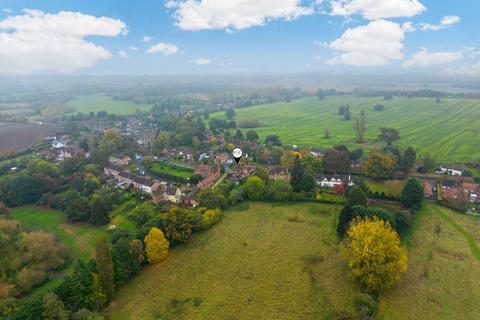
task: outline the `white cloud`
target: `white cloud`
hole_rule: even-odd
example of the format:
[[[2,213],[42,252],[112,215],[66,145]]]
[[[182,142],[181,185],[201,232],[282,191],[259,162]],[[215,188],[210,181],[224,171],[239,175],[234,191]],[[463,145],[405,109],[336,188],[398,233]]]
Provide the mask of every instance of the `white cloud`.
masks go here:
[[[448,16],[445,16],[441,19],[440,24],[434,25],[435,24],[423,23],[420,24],[420,28],[423,30],[430,30],[437,31],[448,27],[458,23],[460,22],[461,18],[457,16],[453,16],[452,15]]]
[[[293,20],[304,15],[309,15],[314,13],[313,7],[303,6],[301,0],[244,0],[240,1],[236,0],[171,0],[166,2],[166,6],[174,10],[173,16],[176,20],[176,24],[180,29],[193,31],[221,29],[230,30],[240,30],[256,26],[262,26],[267,22],[272,20],[279,19]]]
[[[7,14],[11,14],[12,12],[12,10],[8,8],[3,8],[2,11]]]
[[[419,14],[426,10],[425,6],[417,0],[331,0],[331,15],[347,16],[357,14],[362,15],[365,19],[372,20],[387,18],[407,17],[411,17]]]
[[[165,55],[173,55],[177,53],[178,53],[179,49],[178,48],[175,44],[161,42],[157,44],[150,47],[147,51],[147,53],[151,54],[156,53],[161,53]]]
[[[341,37],[329,44],[330,49],[343,52],[326,62],[328,64],[343,64],[355,66],[382,66],[390,64],[393,60],[399,60],[403,58],[403,48],[404,32],[399,24],[389,21],[381,20],[371,21],[368,25],[348,29],[343,33]]]
[[[456,76],[465,76],[480,77],[480,62],[477,63],[471,66],[465,66],[457,68],[449,68],[445,69],[440,72],[441,75]]]
[[[144,42],[147,43],[151,41],[153,37],[146,35],[142,38],[143,43]]]
[[[119,56],[124,59],[128,59],[129,57],[128,53],[122,50],[118,51]]]
[[[128,49],[132,51],[138,51],[138,48],[134,46],[129,46]]]
[[[210,59],[206,58],[198,58],[191,61],[193,62],[197,65],[207,65],[211,64],[212,61]]]
[[[55,14],[45,13],[38,10],[24,9],[24,15],[10,16],[0,22],[0,73],[28,74],[41,71],[69,73],[81,68],[87,68],[96,64],[98,60],[111,58],[111,52],[84,39],[87,36],[116,36],[127,33],[127,26],[122,21],[106,17],[97,17],[76,12],[61,11]]]
[[[432,65],[436,65],[445,64],[459,60],[463,57],[463,51],[443,52],[429,52],[426,48],[422,48],[419,52],[413,55],[412,58],[408,60],[403,63],[403,67],[427,67]]]
[[[313,42],[314,46],[320,47],[324,47],[324,48],[328,47],[329,43],[328,42],[324,42],[315,40]]]
[[[412,22],[409,21],[402,24],[402,30],[407,33],[409,32],[413,32],[416,31],[416,27],[414,26]]]

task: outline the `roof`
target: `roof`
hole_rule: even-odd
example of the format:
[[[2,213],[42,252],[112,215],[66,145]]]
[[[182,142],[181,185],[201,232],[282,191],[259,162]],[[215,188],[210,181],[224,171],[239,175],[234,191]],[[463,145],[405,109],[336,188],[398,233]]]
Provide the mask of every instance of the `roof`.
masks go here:
[[[341,179],[339,180],[346,181],[350,181],[352,180],[351,176],[347,175],[326,175],[319,174],[315,175],[315,180],[320,181],[326,179],[329,181],[333,178],[336,180]]]
[[[443,180],[442,182],[442,186],[453,188],[459,187],[460,185],[460,183],[456,180]]]
[[[177,191],[177,187],[172,185],[170,186],[168,186],[165,191],[167,194],[168,195],[175,195]]]
[[[139,184],[147,186],[152,186],[153,182],[154,181],[150,178],[144,177],[140,177],[133,174],[129,172],[123,171],[119,173],[119,176],[129,179]]]

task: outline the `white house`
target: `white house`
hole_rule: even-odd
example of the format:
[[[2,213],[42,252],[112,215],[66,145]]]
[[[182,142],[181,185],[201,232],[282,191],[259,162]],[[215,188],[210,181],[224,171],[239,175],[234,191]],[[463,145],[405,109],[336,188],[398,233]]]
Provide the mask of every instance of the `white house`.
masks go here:
[[[54,140],[52,143],[52,148],[56,149],[60,149],[66,146],[65,145],[65,144],[57,140]]]
[[[464,173],[460,170],[452,169],[444,167],[441,167],[435,171],[435,173],[440,174],[444,174],[454,176],[462,176],[462,173]]]
[[[354,185],[353,181],[350,175],[346,176],[335,175],[333,176],[316,176],[315,180],[316,180],[317,185],[318,185],[323,188],[334,188],[339,185],[343,185],[351,187]]]

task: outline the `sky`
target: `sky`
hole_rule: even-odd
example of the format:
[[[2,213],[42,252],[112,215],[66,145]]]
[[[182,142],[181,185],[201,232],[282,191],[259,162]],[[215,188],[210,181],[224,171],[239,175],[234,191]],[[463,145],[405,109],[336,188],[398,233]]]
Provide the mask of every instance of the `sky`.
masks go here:
[[[0,0],[0,75],[61,74],[143,75],[172,74],[323,72],[328,73],[418,73],[480,77],[480,18],[480,1],[474,0],[167,0],[81,0],[46,0],[38,1]]]

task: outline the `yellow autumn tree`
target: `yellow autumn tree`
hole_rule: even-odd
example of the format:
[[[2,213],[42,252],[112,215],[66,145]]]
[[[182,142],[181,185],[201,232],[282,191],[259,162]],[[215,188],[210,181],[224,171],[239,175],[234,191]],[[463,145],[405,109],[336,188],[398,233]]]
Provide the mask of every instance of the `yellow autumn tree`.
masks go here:
[[[398,283],[401,274],[407,271],[408,258],[406,252],[400,245],[399,237],[387,222],[374,217],[373,219],[357,219],[349,229],[348,234],[350,238],[349,249],[349,259],[348,264],[351,270],[353,276],[367,291],[377,293],[387,290],[391,288]]]
[[[152,227],[147,235],[144,239],[145,246],[145,250],[148,262],[151,264],[155,264],[164,261],[168,257],[169,253],[169,242],[165,237],[163,232],[158,228]]]

